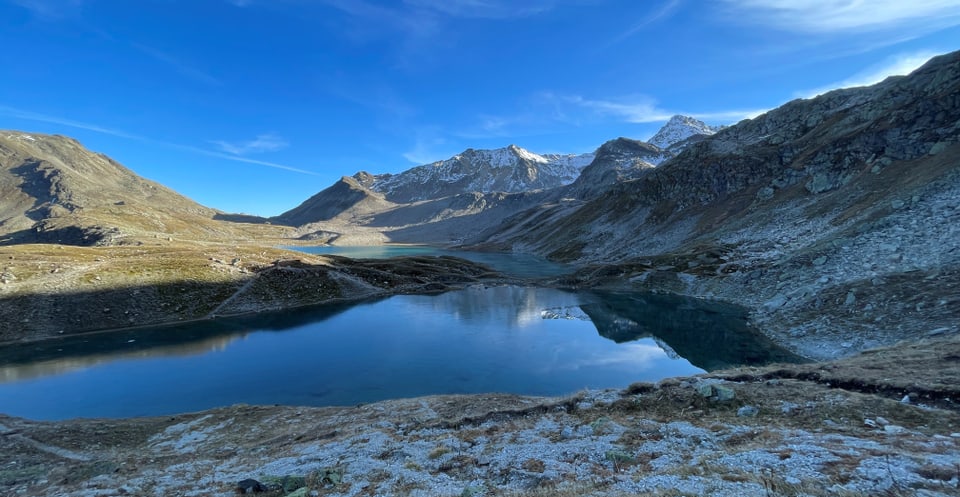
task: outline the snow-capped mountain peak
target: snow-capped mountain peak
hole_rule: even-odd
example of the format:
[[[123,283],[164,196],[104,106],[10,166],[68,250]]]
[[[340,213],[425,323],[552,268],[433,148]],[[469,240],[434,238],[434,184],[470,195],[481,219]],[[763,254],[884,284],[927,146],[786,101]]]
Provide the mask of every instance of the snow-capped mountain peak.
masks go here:
[[[593,160],[593,154],[537,154],[514,145],[496,149],[468,149],[448,159],[415,167],[398,174],[372,175],[359,173],[354,178],[374,191],[384,194],[388,200],[401,203],[438,198],[469,192],[518,192],[556,187],[572,183],[579,175],[581,170]]]
[[[669,119],[667,123],[652,137],[647,142],[660,148],[665,149],[694,135],[713,135],[723,127],[711,126],[697,119],[688,116],[676,115]]]

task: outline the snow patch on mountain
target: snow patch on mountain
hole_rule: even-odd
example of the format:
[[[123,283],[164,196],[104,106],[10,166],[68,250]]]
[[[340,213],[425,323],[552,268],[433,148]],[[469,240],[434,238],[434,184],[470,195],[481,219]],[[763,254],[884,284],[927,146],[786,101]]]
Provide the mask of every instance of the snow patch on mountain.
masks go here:
[[[572,183],[580,174],[581,170],[593,161],[594,154],[536,154],[515,145],[511,145],[503,148],[488,150],[469,149],[448,159],[415,167],[398,174],[370,175],[366,173],[359,173],[354,177],[372,190],[383,194],[387,199],[397,202],[410,202],[444,197],[469,192],[489,193],[494,192],[514,193],[562,186]]]
[[[714,134],[724,127],[720,126],[711,126],[697,119],[687,116],[675,115],[654,135],[650,138],[647,142],[662,149],[666,149],[675,144],[695,135],[704,135],[709,136]]]

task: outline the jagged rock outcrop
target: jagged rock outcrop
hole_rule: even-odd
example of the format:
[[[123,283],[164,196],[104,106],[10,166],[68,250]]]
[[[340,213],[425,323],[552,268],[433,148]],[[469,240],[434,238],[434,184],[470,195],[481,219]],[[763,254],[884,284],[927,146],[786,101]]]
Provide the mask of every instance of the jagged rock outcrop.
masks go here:
[[[582,199],[588,199],[597,195],[609,186],[622,181],[640,178],[658,164],[672,155],[656,146],[640,141],[622,137],[606,142],[597,149],[594,160],[584,169],[576,181],[564,189],[564,196]]]

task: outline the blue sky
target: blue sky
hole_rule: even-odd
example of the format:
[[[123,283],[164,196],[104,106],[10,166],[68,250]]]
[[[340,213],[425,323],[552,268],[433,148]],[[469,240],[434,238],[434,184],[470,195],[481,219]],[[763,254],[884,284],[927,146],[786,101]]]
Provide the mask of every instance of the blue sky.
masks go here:
[[[738,0],[97,0],[0,0],[0,128],[66,135],[206,205],[232,212],[275,216],[355,171],[394,172],[453,155],[467,148],[497,148],[513,143],[535,152],[587,152],[617,136],[647,139],[674,113],[685,113],[715,124],[730,124],[794,99],[836,87],[864,85],[911,70],[935,54],[960,49],[960,0]]]

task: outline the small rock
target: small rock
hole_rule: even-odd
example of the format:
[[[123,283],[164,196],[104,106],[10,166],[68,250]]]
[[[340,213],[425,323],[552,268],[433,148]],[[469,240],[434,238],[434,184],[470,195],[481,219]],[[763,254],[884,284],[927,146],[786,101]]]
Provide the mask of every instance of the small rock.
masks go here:
[[[753,417],[757,416],[759,412],[758,408],[754,406],[747,405],[740,407],[737,411],[737,417]]]
[[[889,425],[884,426],[884,432],[888,434],[901,434],[907,431],[903,426],[889,424]]]
[[[237,493],[242,494],[246,494],[263,492],[268,491],[266,487],[258,481],[254,479],[246,479],[239,482],[236,487]]]
[[[844,348],[849,348],[853,346],[854,345],[850,342],[841,342],[840,346]]]
[[[895,200],[891,202],[891,206],[893,210],[898,210],[902,209],[905,205],[905,203],[901,200]]]
[[[872,428],[878,428],[878,424],[873,419],[867,418],[865,419],[864,420],[864,425],[865,425]]]
[[[909,394],[905,395],[904,396],[900,402],[904,404],[909,404],[911,400]]]
[[[778,379],[770,379],[765,382],[766,385],[771,386],[778,386],[782,385],[782,381]]]
[[[945,333],[950,331],[950,327],[941,327],[930,331],[926,334],[929,336],[935,336],[945,334]]]
[[[622,450],[618,449],[612,449],[605,452],[605,459],[614,463],[618,464],[627,463],[635,461],[635,457],[631,454]]]
[[[823,256],[819,256],[821,257],[818,257],[813,260],[813,264],[816,266],[820,266],[824,265],[827,261],[827,257]]]
[[[960,439],[960,432],[953,432],[955,433],[951,433],[950,436],[952,438],[956,438]]]
[[[781,414],[789,414],[800,407],[799,405],[788,401],[782,401],[781,406]]]
[[[881,426],[885,426],[890,425],[890,422],[884,418],[880,416],[876,416],[875,420],[877,424]]]
[[[709,384],[703,384],[698,387],[697,390],[700,395],[706,398],[713,397],[713,386]]]
[[[724,386],[719,385],[715,385],[714,388],[716,392],[716,400],[721,402],[733,400],[735,397],[735,391],[731,388]]]
[[[772,299],[763,304],[763,307],[770,311],[774,310],[783,306],[787,301],[787,297],[781,294],[776,296]]]
[[[856,297],[853,291],[849,291],[845,299],[844,304],[846,306],[851,306],[855,304],[856,302]]]
[[[882,170],[883,169],[879,166],[881,165],[875,165],[871,168],[870,172],[873,174],[879,174]]]
[[[478,496],[483,494],[483,490],[482,487],[470,486],[466,486],[459,496],[464,497],[473,497]]]
[[[757,192],[756,197],[760,200],[767,200],[773,197],[775,192],[774,188],[770,187],[771,186],[767,186],[762,188]]]

